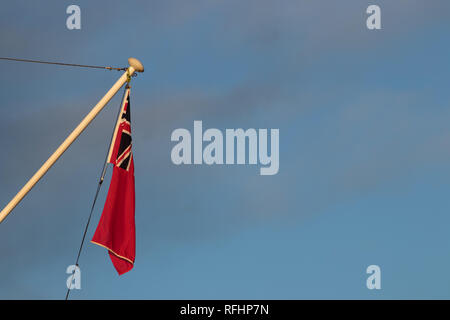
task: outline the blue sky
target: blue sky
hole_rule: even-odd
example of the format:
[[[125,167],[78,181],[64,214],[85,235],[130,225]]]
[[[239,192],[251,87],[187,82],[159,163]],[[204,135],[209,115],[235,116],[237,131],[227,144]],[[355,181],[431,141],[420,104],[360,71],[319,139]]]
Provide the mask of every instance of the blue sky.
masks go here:
[[[140,58],[147,71],[133,79],[132,100],[133,151],[135,156],[137,248],[135,269],[119,278],[103,248],[87,243],[81,257],[82,290],[71,292],[72,299],[356,299],[450,298],[450,222],[448,192],[450,185],[450,94],[448,88],[450,45],[450,4],[445,1],[241,1],[108,1],[15,1],[2,5],[0,24],[1,56],[102,65],[125,66],[129,56]],[[0,226],[0,299],[64,299],[67,266],[74,263],[119,102],[119,94]],[[5,206],[120,75],[116,72],[0,62],[2,109],[0,143],[5,153],[0,171],[0,205]],[[170,159],[172,130],[179,128],[193,129],[193,120],[202,120],[204,128],[280,128],[280,172],[273,176],[260,176],[258,166],[174,166]],[[365,25],[367,5],[378,4],[382,11],[382,31],[368,31]],[[382,267],[382,290],[366,289],[366,267],[374,263]],[[66,30],[66,7],[72,3],[81,6],[82,30]],[[107,191],[104,186],[87,236],[90,240],[99,219]]]

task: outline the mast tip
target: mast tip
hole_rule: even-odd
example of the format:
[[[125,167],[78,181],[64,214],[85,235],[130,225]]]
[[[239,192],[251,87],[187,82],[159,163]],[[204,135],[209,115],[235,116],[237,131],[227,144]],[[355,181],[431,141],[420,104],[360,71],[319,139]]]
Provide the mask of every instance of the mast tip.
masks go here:
[[[144,67],[142,63],[137,59],[132,57],[131,56],[128,60],[129,65],[135,69],[135,71],[140,72],[144,72]]]

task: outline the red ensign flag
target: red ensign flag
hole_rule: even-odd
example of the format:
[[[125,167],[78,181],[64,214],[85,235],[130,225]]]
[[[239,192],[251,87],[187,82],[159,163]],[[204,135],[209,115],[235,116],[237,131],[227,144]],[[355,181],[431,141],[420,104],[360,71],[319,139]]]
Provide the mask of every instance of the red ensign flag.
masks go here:
[[[121,109],[116,125],[108,157],[108,162],[114,165],[111,182],[106,201],[99,224],[91,241],[92,242],[108,249],[111,260],[119,275],[127,272],[133,268],[135,257],[135,193],[134,168],[133,157],[131,148],[132,144],[130,120],[130,89],[127,87]]]

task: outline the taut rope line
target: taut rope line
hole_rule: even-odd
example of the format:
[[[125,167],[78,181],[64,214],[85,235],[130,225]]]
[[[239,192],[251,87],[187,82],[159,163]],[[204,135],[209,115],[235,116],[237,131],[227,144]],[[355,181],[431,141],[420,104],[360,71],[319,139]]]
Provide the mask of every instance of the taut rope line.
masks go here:
[[[13,61],[20,62],[35,63],[44,64],[57,65],[75,67],[89,68],[102,69],[109,70],[124,71],[128,69],[126,67],[122,68],[114,67],[102,66],[88,65],[74,64],[58,62],[54,62],[37,60],[24,59],[14,58],[4,57],[0,57],[0,60]]]

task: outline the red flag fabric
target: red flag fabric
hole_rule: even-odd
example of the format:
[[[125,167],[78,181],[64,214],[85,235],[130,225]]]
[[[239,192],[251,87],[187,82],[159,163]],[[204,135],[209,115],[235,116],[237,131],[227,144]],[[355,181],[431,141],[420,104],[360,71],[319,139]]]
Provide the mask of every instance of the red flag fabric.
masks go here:
[[[90,242],[104,247],[108,250],[111,260],[117,272],[121,275],[132,269],[135,261],[135,192],[134,169],[133,155],[131,150],[132,144],[130,120],[130,89],[126,88],[121,110],[116,125],[108,157],[108,162],[114,165],[110,186],[103,212],[93,238]]]

